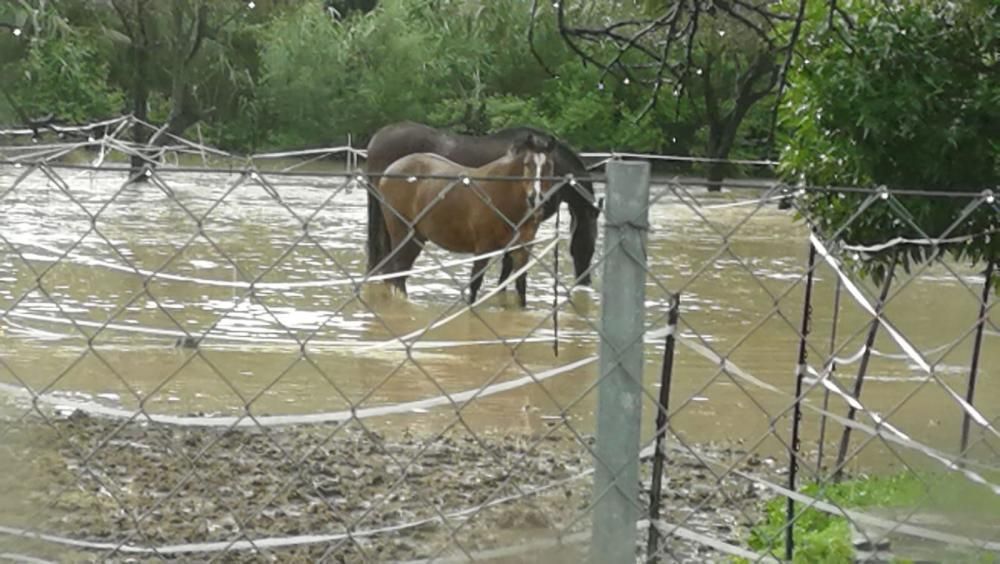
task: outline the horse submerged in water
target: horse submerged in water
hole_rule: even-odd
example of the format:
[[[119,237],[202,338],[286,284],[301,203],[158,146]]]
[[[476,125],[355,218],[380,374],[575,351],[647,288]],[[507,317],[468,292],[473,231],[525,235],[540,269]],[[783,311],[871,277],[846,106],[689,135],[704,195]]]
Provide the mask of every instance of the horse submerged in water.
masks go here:
[[[406,121],[388,125],[377,131],[368,143],[366,171],[371,185],[376,187],[378,177],[396,160],[414,153],[434,153],[466,167],[480,167],[504,156],[511,144],[533,136],[552,139],[555,145],[551,155],[554,176],[572,175],[584,178],[589,172],[578,154],[568,145],[547,132],[532,127],[518,127],[505,129],[486,136],[470,136],[439,130],[420,123]],[[570,252],[574,265],[576,284],[589,286],[591,282],[591,263],[596,243],[600,203],[595,199],[592,183],[585,180],[571,183],[560,182],[554,189],[558,191],[547,199],[543,207],[542,222],[555,214],[562,202],[566,202],[571,215],[571,235]],[[368,197],[368,271],[372,272],[389,253],[389,245],[377,199],[370,191]],[[508,278],[513,269],[512,257],[505,253],[500,279],[501,284]]]
[[[381,271],[391,274],[409,271],[428,240],[449,251],[479,255],[507,248],[513,268],[520,269],[528,262],[530,244],[534,239],[539,224],[543,199],[552,187],[554,140],[530,135],[511,144],[503,156],[478,168],[470,169],[434,153],[412,153],[393,162],[384,172],[376,188],[380,201],[376,200],[390,249]],[[478,258],[473,265],[470,287],[469,302],[474,304],[489,258]],[[526,272],[517,276],[516,287],[522,309],[526,305]],[[406,275],[390,279],[390,283],[406,294]]]

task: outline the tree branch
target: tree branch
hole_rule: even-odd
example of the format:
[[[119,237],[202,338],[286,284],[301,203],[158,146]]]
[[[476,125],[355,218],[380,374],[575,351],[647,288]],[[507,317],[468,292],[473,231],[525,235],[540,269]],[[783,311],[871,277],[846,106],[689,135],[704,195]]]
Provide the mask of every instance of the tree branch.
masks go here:
[[[125,10],[120,3],[120,0],[111,0],[111,4],[121,21],[127,35],[134,43],[136,38],[136,34],[129,17]]]
[[[549,76],[554,77],[557,75],[550,69],[536,49],[534,41],[534,33],[537,11],[537,6],[538,0],[532,0],[529,24],[527,34],[527,38],[530,50],[533,56],[542,68]]]
[[[781,100],[787,83],[787,74],[794,56],[794,51],[804,20],[806,4],[807,0],[799,0],[798,10],[790,39],[785,49],[786,55],[778,78],[777,91],[773,107],[767,142],[768,147],[773,146],[774,136],[777,125],[777,118]],[[828,0],[833,4],[837,0]]]
[[[195,35],[193,42],[184,60],[184,65],[187,66],[194,58],[197,54],[208,32],[208,22],[207,5],[201,2],[195,11],[195,21],[192,25]]]

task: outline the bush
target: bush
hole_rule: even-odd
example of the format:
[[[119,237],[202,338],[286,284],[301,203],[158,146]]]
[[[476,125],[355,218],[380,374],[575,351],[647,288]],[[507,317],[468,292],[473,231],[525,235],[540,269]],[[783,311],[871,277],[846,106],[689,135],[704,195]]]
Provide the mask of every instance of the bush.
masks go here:
[[[800,488],[801,493],[830,503],[844,509],[889,508],[913,509],[920,508],[987,522],[1000,510],[1000,503],[995,495],[983,495],[982,486],[969,481],[959,474],[907,473],[885,476],[876,476],[847,481],[837,484],[809,484]],[[851,526],[845,518],[810,508],[803,510],[802,504],[796,504],[794,562],[812,563],[817,562],[842,563],[852,562],[854,550],[851,540]],[[752,530],[748,544],[753,549],[762,553],[768,552],[783,557],[786,513],[786,500],[780,497],[767,502],[764,521]],[[961,551],[950,554],[949,561],[972,562],[997,562],[991,553],[972,555]]]
[[[73,123],[83,123],[93,120],[117,116],[122,112],[124,96],[120,90],[108,86],[108,64],[102,59],[93,43],[83,34],[68,35],[32,39],[26,58],[17,65],[15,74],[22,79],[13,81],[12,95],[19,109],[32,118],[52,113],[58,119]]]
[[[780,172],[791,180],[800,180],[810,185],[886,186],[891,190],[983,191],[1000,185],[1000,147],[996,133],[1000,128],[1000,83],[994,78],[1000,30],[996,23],[999,7],[978,2],[957,3],[935,0],[911,3],[886,3],[870,0],[854,4],[855,28],[844,36],[820,30],[806,36],[804,57],[792,77],[781,119],[787,133]],[[877,244],[897,236],[916,238],[980,234],[998,227],[998,205],[983,205],[966,219],[960,219],[969,200],[898,196],[874,205],[844,229],[840,237],[852,244]],[[868,195],[815,193],[805,198],[804,207],[822,233],[830,235],[847,223]],[[981,235],[968,244],[945,246],[957,260],[1000,260],[1000,238]],[[895,251],[873,255],[862,271],[882,278]],[[904,267],[928,260],[929,247],[910,246],[900,258]]]

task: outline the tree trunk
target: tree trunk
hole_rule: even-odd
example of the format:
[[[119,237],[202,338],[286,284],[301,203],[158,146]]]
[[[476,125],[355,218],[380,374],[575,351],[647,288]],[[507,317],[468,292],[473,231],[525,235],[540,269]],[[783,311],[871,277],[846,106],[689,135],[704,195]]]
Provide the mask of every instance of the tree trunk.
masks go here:
[[[165,127],[151,140],[152,144],[159,146],[169,144],[173,136],[181,137],[187,129],[200,121],[202,113],[190,80],[190,68],[206,37],[210,34],[208,4],[200,1],[195,6],[193,14],[187,15],[179,4],[173,4],[173,18],[175,40],[172,51],[171,90],[170,98],[171,108]]]
[[[134,70],[134,80],[132,86],[132,112],[135,118],[144,122],[148,122],[148,104],[149,92],[145,69],[148,59],[144,44],[135,44],[131,47]],[[136,146],[136,153],[130,156],[130,174],[136,182],[146,182],[146,176],[142,174],[147,164],[144,154],[144,150],[148,143],[150,132],[145,124],[135,123],[132,127],[132,139]]]
[[[708,159],[724,159],[728,154],[728,150],[724,146],[725,124],[716,122],[709,125],[709,136],[707,150]],[[718,161],[709,161],[706,166],[706,175],[708,190],[711,192],[717,192],[721,190],[722,185],[726,172],[726,163]]]
[[[172,80],[171,108],[166,127],[153,142],[158,145],[169,144],[171,135],[180,137],[189,128],[193,126],[201,120],[201,111],[193,92],[191,85],[187,83],[187,76],[182,72],[176,72]]]
[[[723,118],[721,121],[709,124],[709,136],[707,150],[707,156],[713,160],[706,165],[706,176],[708,183],[708,190],[712,192],[720,191],[724,180],[729,172],[730,167],[729,163],[723,161],[728,157],[735,140],[742,115],[734,111]]]
[[[146,1],[137,0],[127,3],[114,0],[110,3],[118,15],[130,41],[129,52],[132,65],[132,81],[129,86],[131,97],[131,108],[134,118],[148,123],[149,80],[147,70],[149,63],[149,42],[145,19]],[[148,144],[150,133],[145,123],[132,123],[132,140],[135,145],[134,153],[130,157],[130,177],[133,182],[145,182],[147,178],[144,173],[148,166],[145,148]]]
[[[728,158],[734,144],[740,125],[754,102],[746,99],[738,99],[734,108],[719,120],[710,122],[707,152],[708,157],[713,160],[706,165],[706,176],[708,183],[708,190],[712,192],[721,191],[722,182],[730,172],[731,164],[724,161]]]

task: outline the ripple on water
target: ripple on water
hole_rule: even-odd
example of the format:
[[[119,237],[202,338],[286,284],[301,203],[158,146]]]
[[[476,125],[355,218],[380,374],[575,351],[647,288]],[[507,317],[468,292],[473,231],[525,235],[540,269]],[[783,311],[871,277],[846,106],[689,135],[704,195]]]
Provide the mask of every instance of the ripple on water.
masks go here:
[[[190,280],[153,280],[130,271],[132,267],[174,275],[223,281],[304,282],[361,276],[365,266],[365,192],[332,192],[341,183],[325,178],[270,179],[283,200],[300,217],[311,217],[306,240],[300,222],[257,185],[229,192],[237,175],[164,173],[176,199],[197,216],[215,206],[198,238],[195,220],[162,191],[130,186],[115,198],[98,219],[104,238],[86,234],[92,227],[85,214],[42,176],[34,174],[0,202],[1,232],[21,253],[0,253],[0,313],[11,307],[11,316],[0,317],[0,346],[33,372],[31,384],[49,385],[86,338],[70,324],[14,316],[23,313],[102,322],[114,311],[113,324],[101,329],[96,342],[111,351],[105,358],[137,388],[155,389],[186,361],[191,351],[172,348],[182,326],[197,335],[211,327],[213,333],[200,345],[202,355],[220,370],[254,384],[269,382],[298,357],[298,340],[308,339],[309,361],[323,368],[323,373],[289,374],[296,386],[270,388],[282,409],[314,410],[334,400],[329,380],[356,398],[377,387],[379,402],[441,394],[438,385],[471,390],[492,378],[512,378],[524,365],[540,371],[596,351],[600,321],[599,296],[604,265],[596,264],[595,288],[573,288],[571,301],[559,310],[560,338],[579,347],[565,347],[557,359],[549,342],[448,348],[443,344],[525,337],[553,338],[549,307],[553,299],[551,253],[529,274],[529,310],[518,311],[512,288],[421,338],[442,344],[439,350],[352,347],[350,343],[396,342],[394,337],[418,330],[464,306],[462,290],[469,280],[471,264],[412,277],[409,284],[410,299],[373,300],[350,284],[288,289],[216,287]],[[648,267],[653,276],[646,288],[646,322],[655,329],[665,326],[669,292],[682,288],[682,338],[706,342],[722,352],[737,346],[732,361],[768,382],[784,385],[795,361],[796,329],[787,323],[758,323],[767,315],[776,316],[774,300],[804,273],[805,231],[774,210],[739,207],[696,211],[670,193],[651,206]],[[917,297],[901,294],[890,318],[913,339],[938,345],[969,329],[967,291],[947,271],[934,270],[911,283]],[[595,373],[582,370],[545,388],[492,398],[495,425],[530,401],[577,404]],[[217,377],[209,371],[190,376],[183,370],[171,380],[170,397],[210,404],[231,400],[231,390],[212,387]],[[121,190],[120,174],[81,175],[71,187],[88,206],[100,206]],[[82,364],[67,382],[93,394],[107,394],[108,371],[96,362]],[[825,269],[817,279],[817,319],[830,316],[833,278]],[[682,349],[680,382],[695,382],[714,374],[716,365],[701,370]],[[563,216],[560,277],[565,284],[573,271],[568,252],[568,218]],[[45,289],[59,304],[30,289],[35,276],[21,258],[40,270],[60,261],[44,278]],[[873,388],[871,401],[892,406],[905,382],[884,382],[893,392]],[[879,377],[914,378],[906,362],[886,363],[877,369]],[[781,317],[799,319],[798,287],[780,300]],[[415,266],[424,267],[458,258],[431,246]],[[740,392],[713,386],[700,395],[721,406]],[[845,298],[843,323],[856,329],[865,323],[865,316]],[[740,432],[745,421],[715,418],[710,428]],[[500,269],[495,264],[487,274],[482,292],[494,289]],[[957,360],[954,366],[937,366],[940,374],[958,377],[964,369]],[[995,390],[984,384],[984,405],[1000,405]],[[1000,362],[998,348],[986,349],[983,367]],[[735,195],[706,198],[702,203],[729,203]],[[962,282],[978,287],[982,279],[964,272]],[[543,225],[538,237],[554,235],[554,221]],[[756,328],[751,344],[740,341],[751,326]],[[184,368],[197,371],[200,357]],[[414,368],[414,358],[430,375]],[[931,298],[939,307],[924,307]]]

